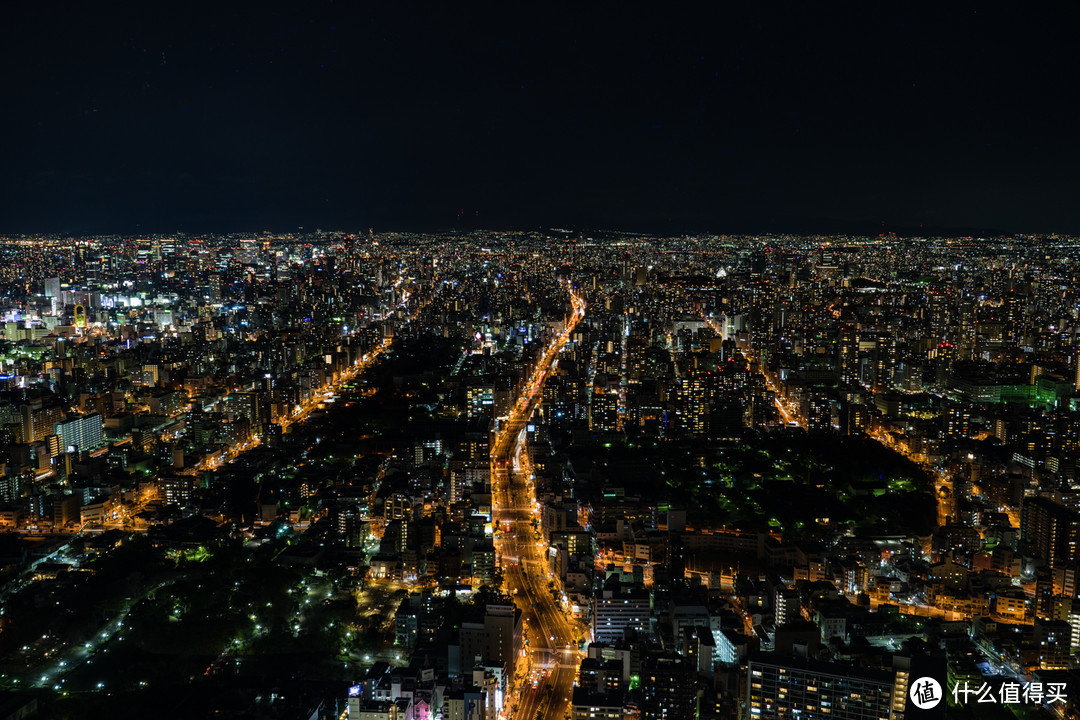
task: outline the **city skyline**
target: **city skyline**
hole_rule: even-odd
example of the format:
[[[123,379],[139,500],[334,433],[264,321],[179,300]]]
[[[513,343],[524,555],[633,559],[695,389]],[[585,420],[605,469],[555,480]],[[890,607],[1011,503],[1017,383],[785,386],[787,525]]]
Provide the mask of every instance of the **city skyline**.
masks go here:
[[[929,238],[827,236],[665,237],[561,231],[367,232],[0,238],[0,688],[11,708],[54,720],[154,713],[179,720],[230,713],[370,720],[458,718],[574,720],[791,718],[795,709],[829,709],[832,717],[906,717],[926,706],[945,716],[970,710],[977,697],[1069,717],[1080,653],[1080,481],[1080,292],[1076,237]]]
[[[62,4],[15,0],[0,21],[0,648],[0,718],[408,720],[928,720],[991,716],[1080,720],[1080,160],[1077,5],[756,3],[478,4],[365,3],[340,0]]]

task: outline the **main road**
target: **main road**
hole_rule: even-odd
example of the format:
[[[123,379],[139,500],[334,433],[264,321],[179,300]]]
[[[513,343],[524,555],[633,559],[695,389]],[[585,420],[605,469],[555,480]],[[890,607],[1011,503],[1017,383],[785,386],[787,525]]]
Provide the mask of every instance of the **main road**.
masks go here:
[[[295,407],[291,414],[278,420],[282,433],[288,432],[293,425],[301,423],[309,417],[313,411],[333,396],[341,386],[357,378],[369,369],[383,353],[387,352],[393,343],[393,338],[384,337],[380,343],[342,372],[337,380],[331,380],[325,385],[315,390],[310,398]],[[254,438],[238,446],[228,448],[221,457],[210,457],[201,461],[199,465],[182,471],[181,474],[194,474],[203,470],[214,470],[230,463],[244,453],[260,444],[260,438]],[[433,300],[429,298],[419,304],[405,320],[405,326],[415,320]],[[406,292],[396,308],[406,308],[412,295]],[[396,285],[401,283],[400,276]],[[249,389],[256,387],[254,383]]]
[[[493,440],[491,452],[494,523],[497,529],[495,541],[503,572],[505,590],[510,593],[523,613],[529,661],[519,661],[517,677],[512,678],[505,715],[523,720],[538,718],[561,720],[569,716],[572,691],[580,659],[577,639],[580,635],[569,613],[555,597],[560,588],[548,585],[556,580],[548,569],[547,553],[536,529],[541,517],[536,500],[528,454],[524,447],[526,425],[539,404],[540,392],[556,358],[584,314],[584,299],[571,291],[571,312],[560,334],[550,343],[537,364],[527,385]],[[531,666],[544,677],[533,687],[526,669]]]

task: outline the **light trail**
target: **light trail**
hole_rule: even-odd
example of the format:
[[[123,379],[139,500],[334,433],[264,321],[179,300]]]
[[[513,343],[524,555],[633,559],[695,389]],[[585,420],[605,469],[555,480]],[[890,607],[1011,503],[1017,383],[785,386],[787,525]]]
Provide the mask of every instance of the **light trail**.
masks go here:
[[[533,720],[537,715],[554,720],[561,720],[569,713],[571,696],[581,655],[577,644],[582,632],[568,611],[557,603],[549,583],[546,555],[532,524],[541,518],[531,480],[531,464],[524,446],[526,424],[539,405],[540,392],[559,353],[584,315],[584,298],[571,291],[572,310],[563,330],[548,347],[537,364],[523,393],[492,442],[491,459],[494,522],[500,531],[496,536],[496,545],[503,571],[505,589],[516,601],[524,616],[529,652],[528,658],[512,681],[509,696],[517,701],[504,707],[504,716]],[[532,651],[554,659],[551,669],[534,689],[528,679]]]

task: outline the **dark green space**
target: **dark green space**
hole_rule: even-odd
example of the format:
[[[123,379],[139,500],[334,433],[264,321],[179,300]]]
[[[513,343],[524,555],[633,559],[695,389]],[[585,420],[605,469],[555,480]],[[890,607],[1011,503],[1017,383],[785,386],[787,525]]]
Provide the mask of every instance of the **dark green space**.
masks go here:
[[[759,530],[779,530],[790,536],[822,537],[840,527],[862,535],[889,534],[929,535],[937,518],[931,478],[920,466],[868,437],[783,432],[747,435],[740,443],[715,446],[679,442],[644,446],[628,446],[612,443],[574,450],[573,467],[598,496],[600,502],[619,502],[611,489],[618,488],[627,495],[688,511],[688,518],[693,524],[726,525]],[[817,522],[826,518],[832,531]]]

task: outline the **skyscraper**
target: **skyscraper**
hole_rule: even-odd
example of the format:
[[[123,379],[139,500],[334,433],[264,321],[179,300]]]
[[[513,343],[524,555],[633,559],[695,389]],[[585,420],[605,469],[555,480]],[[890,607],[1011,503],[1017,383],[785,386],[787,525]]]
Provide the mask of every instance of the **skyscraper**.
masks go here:
[[[683,430],[686,434],[697,437],[707,435],[708,425],[709,401],[705,373],[700,371],[692,371],[680,378],[676,394],[677,406],[677,413]]]

